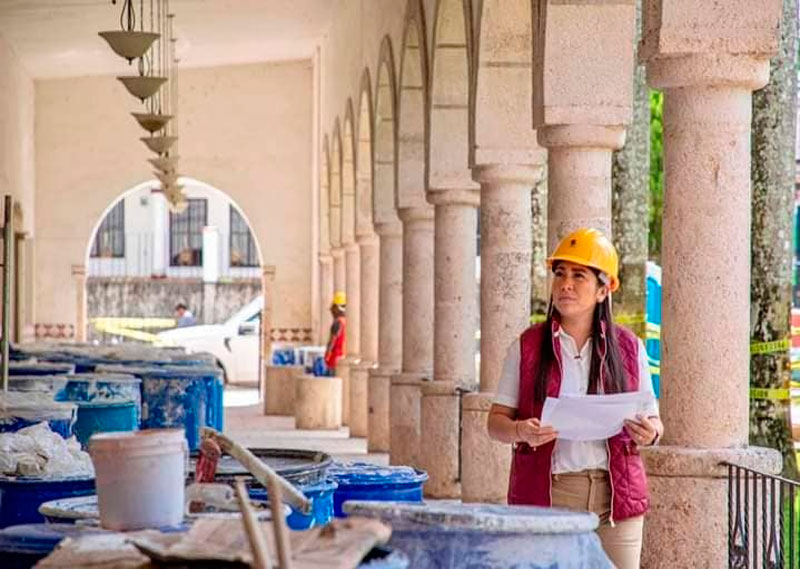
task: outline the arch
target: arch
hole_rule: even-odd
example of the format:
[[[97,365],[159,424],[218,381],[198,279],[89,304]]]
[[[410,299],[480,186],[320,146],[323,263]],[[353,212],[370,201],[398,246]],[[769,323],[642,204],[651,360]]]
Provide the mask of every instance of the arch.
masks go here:
[[[529,127],[533,123],[532,110],[533,92],[532,61],[533,43],[531,2],[527,0],[483,0],[478,8],[475,39],[476,67],[472,76],[471,99],[473,106],[471,115],[474,128],[470,129],[470,165],[511,163],[516,164],[542,163],[544,150],[538,147],[535,130]]]
[[[355,138],[353,105],[352,100],[348,97],[345,113],[342,144],[342,214],[341,218],[342,228],[342,242],[346,245],[355,243],[356,176],[355,165]]]
[[[264,256],[251,222],[245,212],[229,194],[209,184],[197,179],[185,176],[181,176],[178,180],[178,184],[185,187],[189,192],[193,188],[223,197],[229,204],[235,208],[247,225],[253,238],[253,244],[256,250],[259,265],[264,266]],[[85,250],[84,263],[86,267],[90,267],[91,249],[98,231],[103,221],[111,210],[121,201],[134,194],[160,187],[160,181],[153,179],[138,184],[125,191],[109,203],[92,227]],[[148,252],[139,251],[137,255],[146,259],[149,258]],[[130,253],[126,244],[126,257]],[[88,272],[88,276],[94,276]]]
[[[319,236],[319,250],[320,254],[330,254],[330,216],[329,203],[330,181],[330,151],[328,134],[323,137],[322,145],[319,186],[320,229]]]
[[[394,59],[390,37],[386,35],[381,44],[377,70],[375,101],[374,154],[374,176],[373,219],[376,224],[398,221],[395,205],[396,179],[396,85],[394,72]]]
[[[365,236],[374,234],[372,205],[373,199],[373,118],[372,91],[369,70],[364,68],[361,82],[357,126],[358,130],[356,160],[356,236]]]
[[[476,187],[469,170],[470,135],[471,81],[473,67],[471,21],[472,8],[470,0],[438,0],[435,9],[428,102],[429,122],[426,167],[427,188],[431,190],[444,189],[463,189]]]
[[[424,15],[421,0],[409,0],[407,8],[400,67],[397,114],[398,119],[397,152],[398,157],[397,208],[416,207],[426,207],[425,150],[427,125],[426,106],[428,82],[427,77],[427,61],[426,38]]]
[[[342,246],[342,225],[341,221],[342,217],[341,213],[342,201],[342,178],[341,174],[342,160],[342,146],[340,122],[338,117],[335,122],[332,138],[332,146],[329,175],[330,179],[329,217],[330,245],[333,248],[338,248]]]

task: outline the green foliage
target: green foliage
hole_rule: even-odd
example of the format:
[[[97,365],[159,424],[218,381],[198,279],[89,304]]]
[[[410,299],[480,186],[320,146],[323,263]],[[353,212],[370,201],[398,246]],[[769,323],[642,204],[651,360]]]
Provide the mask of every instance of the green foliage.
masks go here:
[[[649,210],[649,258],[661,265],[662,218],[664,177],[663,162],[663,94],[658,91],[650,90],[649,94],[650,106],[650,168],[649,189],[650,193]]]

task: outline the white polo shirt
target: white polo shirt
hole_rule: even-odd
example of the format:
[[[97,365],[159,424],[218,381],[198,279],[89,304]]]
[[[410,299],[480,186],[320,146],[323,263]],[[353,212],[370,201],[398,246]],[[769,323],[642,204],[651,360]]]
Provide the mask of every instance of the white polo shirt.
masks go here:
[[[555,446],[552,473],[560,473],[575,472],[588,469],[608,469],[606,441],[570,441],[558,439]],[[582,349],[578,350],[575,340],[561,329],[557,334],[561,343],[563,374],[560,394],[583,395],[587,393],[588,388],[592,349],[592,338],[588,339]],[[520,342],[518,338],[509,346],[504,362],[494,403],[517,409],[519,394]],[[638,339],[639,347],[639,391],[653,393],[653,389],[646,352],[642,341]],[[658,406],[654,399],[653,407],[647,411],[647,416],[659,416]],[[602,386],[597,387],[602,393]]]

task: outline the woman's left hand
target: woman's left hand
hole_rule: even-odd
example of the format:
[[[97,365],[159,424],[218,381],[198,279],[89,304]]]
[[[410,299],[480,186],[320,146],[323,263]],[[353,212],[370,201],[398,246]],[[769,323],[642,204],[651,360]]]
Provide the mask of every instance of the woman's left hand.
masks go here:
[[[658,429],[654,421],[642,415],[636,415],[636,421],[630,420],[625,420],[625,427],[628,433],[637,445],[642,446],[648,446],[653,444],[658,433]]]

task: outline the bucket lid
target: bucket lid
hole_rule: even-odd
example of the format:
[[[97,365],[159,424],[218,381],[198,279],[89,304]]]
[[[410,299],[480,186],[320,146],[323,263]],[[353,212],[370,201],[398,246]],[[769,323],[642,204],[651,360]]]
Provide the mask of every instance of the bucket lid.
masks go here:
[[[184,429],[146,429],[137,431],[103,432],[92,435],[89,441],[89,450],[90,454],[97,452],[123,452],[129,450],[152,450],[161,449],[165,452],[170,451],[173,445],[186,445]]]
[[[95,382],[140,384],[142,380],[133,375],[124,373],[77,373],[64,377],[70,382]]]
[[[428,476],[426,472],[407,466],[384,466],[362,462],[355,462],[351,463],[334,463],[328,471],[329,476],[334,479],[342,486],[386,484],[417,484],[427,482]]]
[[[348,501],[343,504],[343,509],[347,514],[376,518],[389,523],[396,529],[398,524],[422,525],[446,531],[475,531],[512,534],[569,534],[591,532],[597,528],[599,521],[597,516],[593,513],[532,506],[511,506],[484,504],[465,504],[450,502],[440,503],[434,502],[422,503],[371,501]]]
[[[67,537],[78,537],[82,535],[102,533],[102,529],[70,524],[62,524],[27,524],[13,526],[0,530],[0,553],[18,553],[47,554],[51,552],[61,540]]]
[[[74,415],[77,406],[71,402],[58,402],[53,400],[53,393],[46,391],[9,391],[0,394],[0,417],[20,417],[30,420],[69,419]]]

